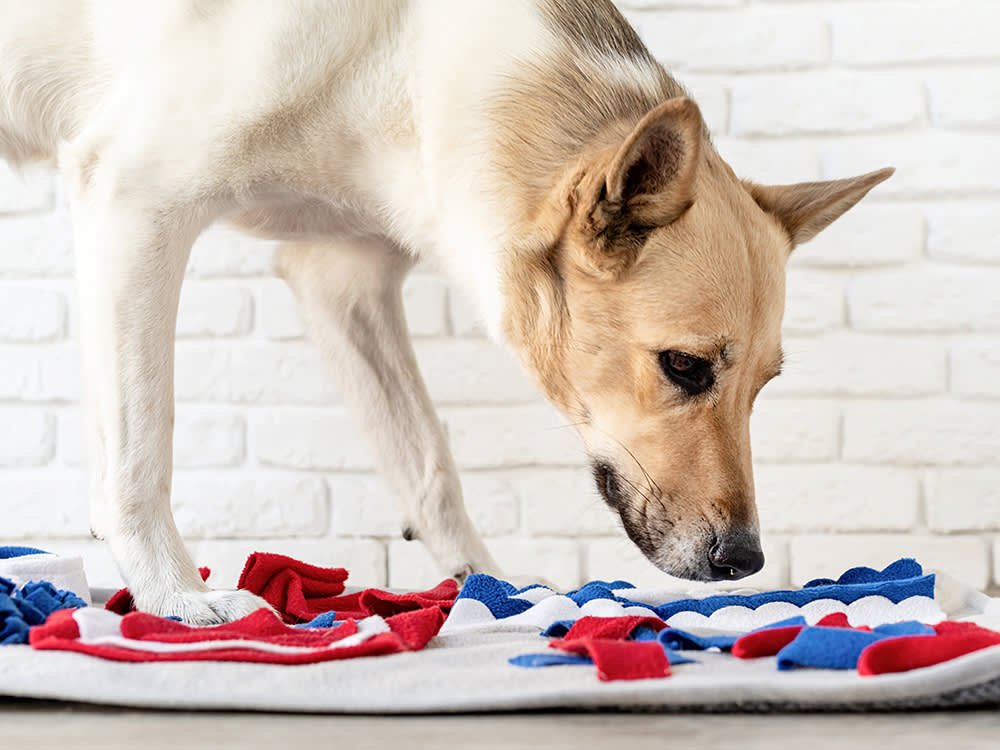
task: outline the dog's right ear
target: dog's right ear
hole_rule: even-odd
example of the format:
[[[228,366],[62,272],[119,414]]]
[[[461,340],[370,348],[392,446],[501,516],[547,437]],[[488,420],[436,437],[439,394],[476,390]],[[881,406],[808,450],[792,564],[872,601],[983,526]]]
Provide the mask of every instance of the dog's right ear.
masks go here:
[[[652,229],[672,223],[691,206],[694,178],[704,125],[698,106],[688,98],[678,97],[660,104],[643,118],[613,156],[602,173],[592,175],[583,182],[578,215],[582,221],[577,228],[584,251],[582,262],[585,268],[599,278],[618,278],[633,264]]]

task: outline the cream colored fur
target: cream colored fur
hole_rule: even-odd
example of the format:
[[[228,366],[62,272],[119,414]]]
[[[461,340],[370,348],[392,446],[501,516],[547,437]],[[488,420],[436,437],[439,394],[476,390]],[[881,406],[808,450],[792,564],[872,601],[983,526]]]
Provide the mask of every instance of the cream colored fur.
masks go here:
[[[746,431],[752,387],[741,388],[729,427],[694,429],[707,442],[686,452],[657,426],[678,408],[697,423],[702,407],[676,405],[677,391],[644,359],[633,384],[601,380],[606,367],[633,368],[647,348],[696,347],[718,332],[665,293],[664,278],[717,295],[730,288],[732,261],[706,242],[756,241],[739,294],[763,295],[762,307],[711,312],[752,350],[739,378],[756,386],[777,355],[784,260],[797,231],[782,221],[782,192],[767,194],[768,214],[712,151],[695,106],[677,105],[654,116],[658,141],[691,168],[661,186],[663,201],[627,195],[635,159],[648,157],[638,119],[681,91],[648,56],[610,4],[534,0],[0,0],[0,155],[14,163],[53,160],[65,179],[74,217],[93,532],[107,540],[140,609],[202,623],[237,618],[262,604],[247,592],[212,592],[200,580],[170,515],[174,326],[183,273],[192,243],[205,228],[219,220],[286,242],[277,258],[278,270],[295,291],[308,329],[334,366],[341,389],[372,436],[380,464],[401,498],[404,528],[424,541],[448,575],[500,571],[465,513],[455,466],[415,362],[402,313],[400,284],[418,255],[434,258],[476,302],[491,333],[511,346],[550,397],[572,418],[587,413],[581,431],[591,453],[632,487],[646,484],[621,448],[657,467],[649,488],[669,482],[683,518],[658,517],[665,496],[626,491],[660,548],[643,550],[666,571],[704,578],[708,537],[724,538],[737,516],[747,545],[757,544]],[[645,211],[662,230],[623,251],[613,242],[602,244],[603,261],[573,218],[607,172],[621,194],[609,211]],[[617,108],[601,120],[576,122],[576,142],[556,132],[561,103],[533,95],[569,61]],[[813,234],[875,184],[848,184],[838,202],[809,188],[786,201]],[[690,242],[702,280],[687,279],[649,247],[679,248]],[[526,102],[539,111],[539,140],[517,146],[517,106]],[[717,495],[690,492],[676,473],[687,459],[706,472]],[[574,343],[602,350],[600,360],[574,360]],[[634,537],[635,513],[616,508]],[[653,389],[660,395],[636,403],[629,395]],[[531,149],[542,149],[553,162],[543,168]],[[612,279],[585,269],[616,268]],[[553,334],[571,348],[552,351]],[[623,227],[639,214],[620,213]]]

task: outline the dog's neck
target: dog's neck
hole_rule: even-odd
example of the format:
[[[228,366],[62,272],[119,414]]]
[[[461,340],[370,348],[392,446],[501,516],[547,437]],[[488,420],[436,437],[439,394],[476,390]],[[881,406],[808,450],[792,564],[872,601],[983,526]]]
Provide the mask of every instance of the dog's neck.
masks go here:
[[[511,346],[549,398],[566,412],[576,412],[577,404],[559,359],[570,323],[562,293],[564,283],[558,250],[571,216],[580,181],[595,178],[585,170],[609,162],[642,117],[660,103],[685,92],[653,59],[622,60],[599,56],[584,60],[564,52],[544,61],[524,64],[510,86],[496,97],[489,111],[493,135],[488,200],[492,203],[491,214],[505,217],[505,229],[494,272],[501,304],[490,322],[490,331]]]

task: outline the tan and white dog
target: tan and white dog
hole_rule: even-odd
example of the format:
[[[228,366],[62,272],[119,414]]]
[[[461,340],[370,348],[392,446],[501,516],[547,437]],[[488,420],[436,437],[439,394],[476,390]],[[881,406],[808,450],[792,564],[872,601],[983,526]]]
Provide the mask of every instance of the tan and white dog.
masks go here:
[[[644,555],[667,573],[694,579],[740,578],[762,567],[747,423],[756,394],[780,370],[785,261],[793,247],[815,235],[891,174],[891,169],[833,182],[767,187],[740,180],[714,150],[696,105],[654,59],[608,0],[0,0],[0,155],[13,163],[54,160],[65,180],[74,218],[93,533],[106,539],[140,609],[204,624],[239,617],[262,604],[247,592],[210,591],[201,581],[171,518],[174,329],[181,283],[192,242],[211,223],[222,220],[284,242],[275,263],[298,297],[302,315],[373,442],[381,465],[402,501],[404,537],[420,537],[449,575],[499,571],[464,509],[457,471],[416,365],[403,315],[400,284],[419,255],[432,257],[475,299],[491,334],[511,348],[548,397],[577,426],[593,463],[599,489]]]

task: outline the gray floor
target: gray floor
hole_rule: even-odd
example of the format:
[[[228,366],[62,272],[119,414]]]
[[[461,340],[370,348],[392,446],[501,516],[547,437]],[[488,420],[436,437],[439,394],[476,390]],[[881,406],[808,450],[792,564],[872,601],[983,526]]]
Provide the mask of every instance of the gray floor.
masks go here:
[[[0,748],[98,748],[102,750],[204,747],[241,748],[343,747],[352,750],[394,747],[479,748],[575,748],[609,747],[618,750],[653,748],[768,750],[790,748],[814,750],[845,747],[890,750],[895,748],[1000,749],[1000,711],[982,711],[898,714],[788,715],[781,716],[733,715],[512,714],[405,718],[310,716],[267,714],[153,712],[6,700],[0,698]]]

